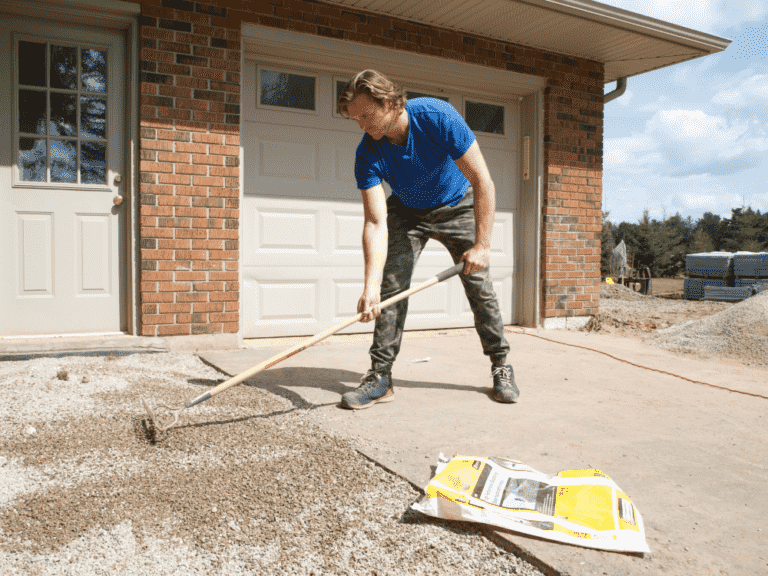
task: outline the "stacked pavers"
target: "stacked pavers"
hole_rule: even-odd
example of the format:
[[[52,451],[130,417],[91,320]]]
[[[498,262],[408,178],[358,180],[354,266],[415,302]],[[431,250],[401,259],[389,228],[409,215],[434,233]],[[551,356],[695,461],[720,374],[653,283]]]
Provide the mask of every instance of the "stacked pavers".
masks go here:
[[[689,254],[686,257],[686,269],[687,277],[684,284],[684,295],[685,299],[740,301],[750,296],[758,290],[768,289],[768,253],[736,252],[712,252],[708,253]]]

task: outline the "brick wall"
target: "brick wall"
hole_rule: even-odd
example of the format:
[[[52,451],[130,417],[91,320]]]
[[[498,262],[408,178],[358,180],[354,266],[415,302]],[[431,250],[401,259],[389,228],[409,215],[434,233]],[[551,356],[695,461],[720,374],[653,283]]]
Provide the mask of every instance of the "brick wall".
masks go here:
[[[216,0],[212,4],[179,0],[144,0],[142,4],[141,49],[141,180],[142,333],[149,335],[214,333],[238,330],[238,152],[240,25],[244,22],[450,59],[548,78],[544,99],[544,196],[542,220],[542,311],[546,318],[594,314],[599,298],[602,168],[603,64],[360,11],[353,11],[311,0]]]
[[[175,0],[148,0],[142,3],[140,34],[140,182],[141,334],[147,336],[189,335],[237,332],[239,325],[239,207],[240,21],[228,19],[227,9],[204,3]]]

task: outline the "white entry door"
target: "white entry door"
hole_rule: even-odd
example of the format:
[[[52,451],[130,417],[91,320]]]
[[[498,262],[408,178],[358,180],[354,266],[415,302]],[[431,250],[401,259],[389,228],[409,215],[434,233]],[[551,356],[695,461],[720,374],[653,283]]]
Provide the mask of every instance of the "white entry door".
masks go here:
[[[124,232],[126,201],[118,205],[123,197],[124,71],[124,37],[117,32],[3,17],[0,26],[0,61],[12,64],[0,67],[0,140],[0,258],[0,336],[21,335],[118,332],[126,329],[124,294]]]

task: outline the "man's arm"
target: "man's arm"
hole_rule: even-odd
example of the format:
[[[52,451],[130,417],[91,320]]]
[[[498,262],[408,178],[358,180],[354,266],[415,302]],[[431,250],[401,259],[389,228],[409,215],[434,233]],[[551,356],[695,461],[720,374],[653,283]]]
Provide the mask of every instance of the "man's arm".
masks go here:
[[[387,256],[388,242],[386,196],[383,186],[379,184],[371,188],[361,190],[364,210],[363,248],[365,266],[365,283],[363,293],[359,300],[357,309],[359,313],[363,313],[362,322],[368,322],[378,317],[381,312],[378,306],[381,302],[380,295],[380,289],[385,261]]]
[[[475,245],[462,256],[461,261],[465,261],[464,274],[468,274],[482,270],[489,265],[492,229],[495,215],[495,187],[477,141],[476,139],[465,154],[456,160],[457,165],[473,187],[474,193],[474,209],[476,225],[476,236]]]

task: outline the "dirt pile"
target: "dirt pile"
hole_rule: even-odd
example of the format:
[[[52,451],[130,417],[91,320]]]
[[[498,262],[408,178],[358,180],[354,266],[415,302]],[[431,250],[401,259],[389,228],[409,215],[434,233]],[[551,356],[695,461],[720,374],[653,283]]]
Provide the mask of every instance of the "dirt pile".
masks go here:
[[[706,317],[729,308],[732,304],[727,303],[703,301],[675,300],[643,295],[624,286],[603,283],[600,287],[600,299],[599,310],[582,329],[586,331],[608,333],[626,336],[643,337],[656,330],[666,328],[681,323]]]
[[[763,292],[732,305],[718,313],[701,319],[680,324],[655,332],[648,341],[662,348],[680,353],[695,354],[702,356],[726,357],[736,359],[747,365],[768,366],[768,303],[768,292]]]
[[[768,292],[761,293],[738,303],[669,299],[645,296],[620,285],[601,284],[599,311],[581,330],[642,338],[646,342],[677,353],[697,355],[701,357],[720,357],[733,359],[747,365],[768,365],[768,357],[764,354],[768,346]]]

